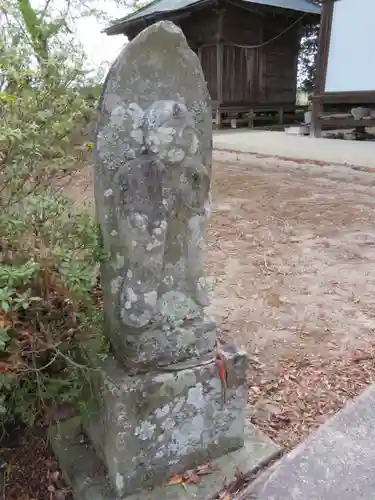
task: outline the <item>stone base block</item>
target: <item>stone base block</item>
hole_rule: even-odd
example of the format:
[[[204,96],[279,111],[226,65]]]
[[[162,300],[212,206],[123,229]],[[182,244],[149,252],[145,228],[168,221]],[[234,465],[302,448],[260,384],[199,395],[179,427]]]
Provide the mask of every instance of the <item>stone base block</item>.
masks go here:
[[[224,481],[230,484],[238,471],[245,473],[253,470],[261,463],[277,455],[279,448],[266,436],[249,422],[245,428],[245,439],[244,446],[240,449],[222,456],[212,462],[217,471],[212,474],[203,477],[201,482],[196,485],[188,485],[186,491],[179,485],[158,487],[151,491],[143,491],[127,497],[126,500],[199,500],[213,498],[218,491],[224,486]],[[81,435],[82,429],[79,418],[62,423],[58,426],[51,428],[50,434],[51,442],[65,476],[72,487],[75,500],[121,500],[114,490],[103,466],[90,443],[85,442]]]
[[[173,474],[182,472],[206,461],[242,447],[244,443],[245,410],[248,394],[246,378],[247,357],[245,352],[233,348],[225,353],[227,381],[223,384],[220,367],[212,359],[198,366],[189,366],[189,361],[171,369],[133,376],[126,375],[114,359],[108,358],[94,374],[91,392],[96,402],[84,420],[85,429],[99,455],[105,464],[113,487],[117,495],[121,497],[162,483]]]

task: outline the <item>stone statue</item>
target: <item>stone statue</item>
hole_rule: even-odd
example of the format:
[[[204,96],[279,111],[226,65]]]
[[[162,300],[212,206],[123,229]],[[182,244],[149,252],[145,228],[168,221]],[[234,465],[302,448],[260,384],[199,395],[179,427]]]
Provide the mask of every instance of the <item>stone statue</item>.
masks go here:
[[[113,65],[105,82],[99,110],[94,174],[96,211],[108,257],[101,265],[106,333],[112,347],[108,356],[95,355],[95,347],[87,346],[86,352],[96,370],[90,371],[90,397],[94,403],[83,424],[97,454],[104,462],[114,498],[121,498],[164,482],[174,473],[178,474],[223,454],[240,448],[244,442],[245,407],[247,402],[246,356],[243,350],[216,350],[216,324],[203,313],[207,300],[203,265],[205,234],[210,205],[209,200],[212,152],[212,119],[209,96],[199,60],[189,47],[181,30],[170,22],[160,22],[149,27],[128,44]],[[96,485],[96,481],[90,477],[89,485]]]
[[[207,87],[197,85],[201,75],[196,75],[196,57],[190,49],[184,56],[188,67],[191,62],[195,69],[188,71],[195,90],[189,97],[189,81],[184,73],[179,88],[181,93],[165,92],[163,86],[149,89],[146,100],[137,92],[129,92],[132,82],[132,68],[123,65],[120,72],[131,75],[122,84],[121,94],[126,96],[120,100],[118,93],[111,94],[109,86],[115,80],[116,62],[110,73],[101,103],[104,118],[99,124],[97,139],[97,154],[99,166],[95,172],[97,211],[103,233],[104,244],[110,255],[110,262],[104,265],[105,310],[113,343],[119,359],[130,367],[151,362],[163,365],[193,357],[197,358],[214,351],[216,336],[214,323],[205,316],[203,307],[208,304],[204,268],[205,236],[210,207],[211,145],[212,128]],[[142,54],[136,59],[142,67]],[[163,99],[164,95],[172,95],[170,100]]]

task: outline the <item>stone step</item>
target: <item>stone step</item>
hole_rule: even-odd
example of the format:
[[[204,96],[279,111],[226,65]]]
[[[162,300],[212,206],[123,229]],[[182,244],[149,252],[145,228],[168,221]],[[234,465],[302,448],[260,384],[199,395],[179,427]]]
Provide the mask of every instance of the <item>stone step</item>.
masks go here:
[[[261,500],[374,500],[375,493],[375,385],[372,385],[353,401],[347,404],[342,410],[332,417],[308,438],[288,454],[283,457],[272,469],[263,474],[252,486],[249,495],[242,498],[255,498]]]
[[[250,422],[246,425],[245,436],[245,446],[237,451],[226,454],[212,462],[217,471],[203,477],[201,483],[197,485],[188,485],[186,490],[180,485],[158,487],[151,491],[146,491],[126,497],[127,500],[202,500],[211,499],[223,486],[225,482],[229,483],[234,479],[237,471],[245,473],[254,470],[258,465],[275,456],[281,449]],[[83,438],[81,420],[77,417],[59,424],[50,430],[50,440],[64,475],[72,487],[75,500],[121,500],[113,491],[107,478],[103,464],[98,458],[91,444]]]

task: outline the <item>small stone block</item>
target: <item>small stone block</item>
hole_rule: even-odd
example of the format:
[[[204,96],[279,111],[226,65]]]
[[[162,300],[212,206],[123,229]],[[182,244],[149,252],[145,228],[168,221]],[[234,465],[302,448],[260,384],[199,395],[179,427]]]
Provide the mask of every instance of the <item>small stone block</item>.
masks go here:
[[[290,126],[285,128],[285,130],[286,134],[290,135],[294,135],[301,136],[308,135],[309,131],[309,128],[306,126],[301,126],[303,125],[299,126]]]
[[[224,352],[228,381],[225,391],[219,375],[219,370],[214,358],[205,364],[173,371],[155,371],[134,376],[126,375],[120,365],[112,358],[108,358],[95,373],[90,393],[96,397],[95,405],[84,420],[86,431],[107,468],[109,476],[118,495],[128,495],[147,487],[152,487],[165,481],[173,472],[177,474],[211,459],[242,447],[244,443],[245,410],[247,402],[247,384],[246,377],[247,357],[245,351],[235,350]]]
[[[82,429],[79,419],[74,418],[50,429],[51,442],[65,476],[72,487],[75,500],[120,500],[125,497],[118,496],[113,489],[102,464],[91,445],[83,442],[80,438]],[[186,491],[179,485],[158,487],[151,491],[143,491],[127,497],[126,500],[200,500],[213,497],[223,486],[225,479],[228,483],[233,480],[238,470],[244,473],[252,471],[263,461],[273,457],[280,450],[269,438],[251,424],[247,423],[245,435],[246,435],[244,447],[237,451],[223,456],[212,462],[217,471],[209,475],[202,477],[202,481],[197,485],[188,485]]]

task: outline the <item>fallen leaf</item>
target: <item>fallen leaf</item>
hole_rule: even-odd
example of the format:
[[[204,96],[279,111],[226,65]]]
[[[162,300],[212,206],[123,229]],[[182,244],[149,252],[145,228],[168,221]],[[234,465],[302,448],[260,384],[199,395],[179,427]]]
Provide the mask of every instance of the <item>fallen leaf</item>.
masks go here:
[[[66,495],[64,491],[60,490],[59,490],[55,492],[55,500],[64,500],[66,499]]]
[[[227,493],[228,492],[221,492],[220,494],[219,492],[218,500],[231,500],[233,499],[232,495]]]
[[[194,469],[187,470],[187,471],[180,475],[173,473],[171,479],[165,484],[166,486],[177,485],[182,485],[186,489],[186,484],[200,484],[201,480],[200,476],[211,474],[219,469],[210,463],[206,463]]]
[[[206,463],[196,468],[195,471],[197,475],[204,475],[211,474],[219,470],[219,468],[211,463]]]
[[[199,484],[201,481],[201,479],[199,475],[193,470],[191,470],[184,474],[183,478],[186,483],[191,484]]]
[[[171,478],[166,484],[166,486],[177,485],[181,484],[184,481],[182,476],[175,474],[173,474]]]
[[[57,483],[59,480],[60,476],[60,472],[59,471],[55,471],[50,474],[50,478],[52,482]]]
[[[4,373],[8,372],[11,368],[11,365],[9,363],[1,361],[0,364],[0,373]]]

